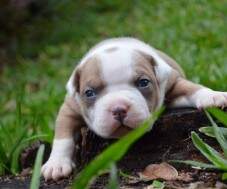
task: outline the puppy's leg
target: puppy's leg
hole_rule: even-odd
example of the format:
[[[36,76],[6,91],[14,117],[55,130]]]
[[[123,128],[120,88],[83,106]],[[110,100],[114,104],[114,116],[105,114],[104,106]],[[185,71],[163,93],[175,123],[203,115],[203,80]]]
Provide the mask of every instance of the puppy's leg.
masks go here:
[[[82,121],[82,119],[79,113],[79,109],[78,105],[75,100],[70,97],[66,97],[64,102],[60,109],[56,122],[55,135],[52,148],[52,151],[48,161],[44,164],[41,171],[45,179],[47,180],[49,179],[58,180],[59,178],[66,177],[71,173],[74,166],[74,164],[72,160],[72,156],[74,151],[74,135],[76,131],[80,128]]]
[[[196,84],[183,78],[179,77],[174,84],[172,88],[167,95],[167,100],[169,103],[171,107],[194,107],[200,109],[208,107],[223,107],[227,106],[227,92],[221,92],[212,90],[201,85]]]

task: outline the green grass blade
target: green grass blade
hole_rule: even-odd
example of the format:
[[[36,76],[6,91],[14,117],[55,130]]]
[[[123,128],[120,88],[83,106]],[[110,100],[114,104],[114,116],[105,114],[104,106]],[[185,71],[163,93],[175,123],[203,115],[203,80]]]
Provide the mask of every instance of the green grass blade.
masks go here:
[[[0,176],[4,175],[5,173],[5,169],[2,163],[0,161]]]
[[[222,176],[222,181],[226,181],[227,179],[227,173],[223,173]]]
[[[114,164],[112,164],[111,167],[110,173],[110,177],[109,182],[106,188],[109,189],[118,189],[119,187],[118,178],[116,165]]]
[[[19,170],[19,164],[18,160],[19,160],[20,153],[23,149],[24,147],[23,143],[23,139],[24,139],[27,133],[27,129],[25,128],[24,127],[20,135],[16,140],[14,144],[10,150],[9,157],[10,165],[10,169],[13,174],[17,174]]]
[[[25,147],[25,145],[21,145],[21,143],[15,150],[12,155],[10,161],[10,168],[11,174],[12,172],[15,176],[18,172],[20,167],[19,162],[19,158],[22,151]]]
[[[201,127],[199,130],[200,132],[210,137],[216,138],[215,137],[214,130],[212,126],[210,127]],[[227,140],[227,128],[221,127],[219,127],[220,131]]]
[[[1,142],[0,140],[0,162],[7,162],[8,160],[7,156],[6,155],[6,151]]]
[[[194,132],[192,132],[191,135],[193,143],[198,150],[211,162],[217,167],[222,170],[226,171],[227,169],[227,160],[226,160],[222,158],[220,153],[219,153],[214,149],[207,144],[203,142],[203,140]]]
[[[42,145],[38,148],[40,149],[38,150],[35,162],[35,164],[32,176],[30,187],[30,189],[39,189],[40,181],[41,169],[43,157],[45,147],[46,146]]]
[[[78,177],[74,180],[73,184],[73,188],[76,189],[81,189],[81,188],[85,189],[89,183],[92,179],[94,177],[99,174],[102,170],[109,169],[110,165],[116,162],[122,158],[122,157],[127,151],[132,144],[144,134],[148,131],[155,121],[159,116],[162,111],[162,109],[151,116],[142,124],[131,132],[113,144],[108,147],[104,152],[99,155],[91,162],[89,164],[86,168],[79,173]]]
[[[121,170],[119,170],[119,175],[122,177],[129,179],[134,178],[133,176],[129,175],[129,174],[124,172]]]
[[[14,144],[10,150],[9,157],[9,159],[12,159],[12,156],[16,150],[21,144],[27,133],[27,129],[25,126],[22,130],[21,134],[19,135],[17,139],[16,139]]]
[[[153,189],[164,189],[165,188],[165,184],[164,183],[157,180],[154,180],[151,186],[152,186]]]
[[[22,97],[22,92],[19,92],[19,95],[16,100],[16,108],[17,106],[16,110],[17,124],[17,126],[20,126],[18,127],[22,126],[22,113],[21,109]],[[19,90],[22,91],[23,91],[22,87],[21,86]]]
[[[219,109],[215,108],[209,108],[207,109],[209,113],[210,113],[216,118],[225,126],[227,127],[227,113],[226,113]]]
[[[215,136],[215,137],[220,145],[222,149],[224,152],[225,157],[227,157],[227,141],[224,136],[220,129],[219,128],[210,115],[206,110],[206,114],[212,124]]]
[[[7,136],[8,139],[12,141],[13,139],[11,135],[13,134],[9,133],[9,131],[7,130],[5,125],[0,121],[0,127],[1,131],[3,134],[3,135]]]
[[[3,140],[4,139],[0,138],[0,162],[5,163],[3,164],[7,164],[9,159],[8,160],[7,154],[7,150],[5,148],[7,147],[4,147]],[[1,121],[0,122],[0,127],[1,131],[0,129],[1,135],[2,133],[4,137],[5,134],[5,136],[9,136],[10,137],[9,133],[4,130],[6,130],[5,127]]]
[[[219,169],[214,165],[205,163],[189,160],[172,160],[169,162],[177,163],[181,163],[192,166],[193,167],[198,167],[202,169]]]
[[[22,141],[22,143],[25,143],[30,142],[36,140],[40,140],[40,139],[48,137],[48,135],[46,134],[38,134],[27,138]]]

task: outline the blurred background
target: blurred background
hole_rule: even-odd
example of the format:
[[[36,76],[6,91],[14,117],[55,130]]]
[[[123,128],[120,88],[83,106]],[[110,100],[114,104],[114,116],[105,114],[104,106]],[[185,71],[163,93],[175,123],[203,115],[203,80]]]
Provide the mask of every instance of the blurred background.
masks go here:
[[[52,142],[54,121],[60,105],[65,95],[65,84],[75,66],[86,51],[96,43],[107,38],[121,36],[132,36],[143,40],[173,57],[184,69],[188,78],[217,90],[227,90],[227,9],[227,0],[221,0],[143,0],[42,0],[0,0],[0,7],[0,154],[2,148],[8,155],[10,147],[18,145],[24,140],[29,141],[40,139]],[[19,170],[15,168],[15,172]]]

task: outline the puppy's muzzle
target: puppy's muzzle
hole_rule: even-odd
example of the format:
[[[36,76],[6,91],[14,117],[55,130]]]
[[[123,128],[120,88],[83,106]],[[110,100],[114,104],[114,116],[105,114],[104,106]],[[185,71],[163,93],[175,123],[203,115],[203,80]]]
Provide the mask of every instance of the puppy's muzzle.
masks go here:
[[[128,111],[129,107],[129,106],[122,104],[118,104],[120,105],[115,105],[114,108],[113,106],[111,110],[113,118],[118,121],[122,124],[123,124],[124,120],[127,116]]]
[[[115,111],[114,109],[112,113],[114,118],[115,119],[120,122],[122,123],[127,114],[127,113],[126,109],[120,108],[121,107],[115,109]]]

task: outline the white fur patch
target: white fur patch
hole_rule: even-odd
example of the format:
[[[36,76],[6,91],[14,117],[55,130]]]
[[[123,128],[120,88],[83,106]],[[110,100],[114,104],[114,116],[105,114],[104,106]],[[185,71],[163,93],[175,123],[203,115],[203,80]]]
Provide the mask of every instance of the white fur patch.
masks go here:
[[[196,108],[201,109],[209,107],[222,107],[222,108],[227,106],[227,93],[225,92],[221,92],[212,90],[204,87],[205,88],[200,89],[193,94],[189,96],[184,96],[176,100],[171,106],[174,107],[192,107]]]
[[[213,107],[226,107],[227,105],[227,93],[225,92],[214,91],[210,89],[206,88],[203,88],[199,90],[194,94],[190,97],[190,100],[192,104],[193,105],[197,108],[202,109],[200,108]]]
[[[55,139],[53,142],[52,151],[50,156],[47,162],[42,166],[42,170],[41,171],[46,181],[47,180],[51,179],[55,180],[58,180],[59,178],[66,177],[71,173],[74,166],[74,164],[72,160],[72,158],[74,147],[74,142],[72,138],[68,139]]]
[[[126,48],[120,48],[115,51],[111,53],[105,52],[99,54],[99,57],[101,62],[102,76],[105,82],[109,86],[114,84],[118,84],[129,83],[133,76],[133,66],[132,53],[130,49]]]

